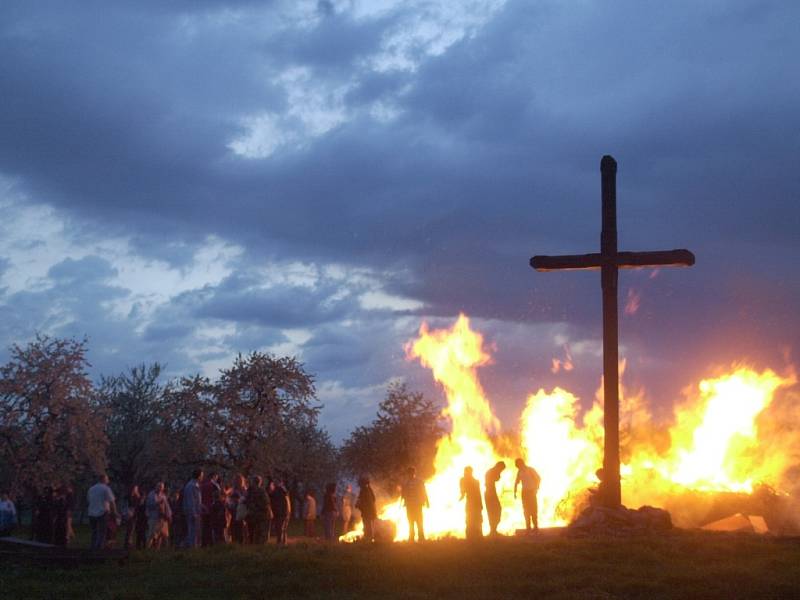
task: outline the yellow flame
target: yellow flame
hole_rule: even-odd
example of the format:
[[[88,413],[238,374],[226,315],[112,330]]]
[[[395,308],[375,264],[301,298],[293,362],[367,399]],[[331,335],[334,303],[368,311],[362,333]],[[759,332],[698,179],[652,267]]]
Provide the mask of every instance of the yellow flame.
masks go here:
[[[757,417],[770,407],[778,388],[796,383],[793,376],[782,377],[769,369],[760,373],[748,367],[738,366],[731,372],[714,379],[705,379],[700,382],[696,393],[676,409],[675,426],[670,430],[671,450],[663,457],[651,457],[651,462],[669,482],[691,489],[709,491],[751,492],[756,478],[772,481],[773,485],[778,484],[782,462],[765,456],[759,452]]]
[[[556,388],[550,393],[540,390],[529,398],[521,420],[521,441],[526,457],[526,462],[536,468],[542,479],[538,496],[540,523],[545,526],[564,525],[569,519],[576,499],[574,495],[597,483],[593,473],[603,461],[600,449],[587,430],[576,427],[575,422],[579,408],[578,398],[561,388]]]
[[[426,483],[431,506],[425,512],[426,537],[464,536],[464,505],[459,500],[459,482],[465,466],[472,466],[483,490],[483,474],[500,459],[507,467],[497,485],[503,511],[499,531],[508,534],[525,525],[520,503],[513,498],[514,458],[519,455],[538,471],[542,479],[539,495],[539,526],[565,525],[586,503],[589,489],[597,484],[595,470],[602,465],[602,381],[593,406],[580,417],[580,400],[558,386],[549,393],[542,389],[530,396],[521,417],[518,448],[509,444],[478,379],[477,369],[491,361],[482,336],[470,328],[469,318],[462,314],[451,328],[431,331],[423,322],[417,339],[406,346],[406,356],[429,368],[446,393],[447,404],[442,413],[450,422],[450,431],[438,442],[433,475]],[[733,366],[730,372],[701,382],[674,411],[674,424],[668,428],[654,424],[641,392],[633,394],[621,385],[621,402],[623,502],[633,506],[667,503],[670,496],[687,490],[752,492],[754,482],[763,481],[777,487],[789,460],[758,437],[758,419],[766,414],[778,389],[797,383],[793,374],[783,377],[769,369],[760,372],[745,366]],[[399,499],[382,507],[379,518],[396,524],[396,541],[407,538],[409,528]],[[360,529],[341,538],[349,542],[360,536]],[[497,447],[499,438],[504,440],[502,452]],[[484,519],[484,533],[488,533],[488,524]]]
[[[488,363],[491,358],[484,348],[482,335],[470,329],[468,318],[462,314],[451,329],[431,331],[423,322],[417,339],[405,347],[409,359],[418,359],[422,365],[431,369],[434,379],[443,386],[448,400],[442,414],[451,422],[450,432],[439,440],[434,464],[435,474],[426,484],[431,506],[425,511],[426,535],[432,538],[447,536],[464,536],[464,506],[459,500],[459,482],[465,466],[472,466],[478,479],[501,458],[495,449],[489,435],[500,432],[500,424],[493,412],[477,377],[477,368]],[[401,515],[397,533],[398,540],[407,537],[408,530],[405,517]],[[511,526],[508,519],[500,525],[501,532]],[[501,481],[507,483],[510,468]]]

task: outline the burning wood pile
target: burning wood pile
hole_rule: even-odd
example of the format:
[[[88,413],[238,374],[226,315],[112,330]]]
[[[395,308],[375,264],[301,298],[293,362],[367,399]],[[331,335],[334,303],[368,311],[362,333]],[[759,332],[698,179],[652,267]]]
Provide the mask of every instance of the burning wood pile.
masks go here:
[[[620,411],[625,442],[622,449],[622,488],[624,502],[644,508],[637,510],[588,507],[588,490],[598,487],[596,472],[603,461],[603,407],[601,387],[591,408],[582,412],[578,397],[563,389],[541,390],[530,396],[519,420],[518,438],[503,431],[479,382],[477,369],[491,361],[481,335],[470,327],[468,318],[462,315],[450,329],[431,330],[423,323],[418,338],[407,344],[406,355],[429,369],[448,397],[442,414],[451,424],[450,432],[438,442],[434,474],[426,483],[431,506],[424,512],[427,538],[464,537],[464,506],[459,500],[459,481],[465,466],[472,466],[478,478],[500,460],[507,465],[496,485],[503,512],[498,532],[511,535],[524,521],[521,504],[513,496],[515,472],[514,459],[520,456],[542,476],[538,496],[540,527],[571,526],[569,531],[578,536],[591,531],[623,532],[668,529],[674,524],[679,527],[698,527],[710,521],[707,510],[694,511],[679,500],[689,494],[701,499],[722,493],[750,497],[759,482],[771,485],[779,496],[788,498],[792,490],[787,476],[800,453],[800,415],[796,410],[797,395],[795,375],[737,365],[713,378],[704,379],[675,407],[673,423],[661,426],[655,422],[642,393],[632,393],[621,385]],[[378,518],[394,523],[394,540],[407,539],[408,529],[404,509],[398,499],[383,505]],[[344,541],[358,539],[360,532],[352,532]],[[665,506],[669,512],[651,507]],[[489,529],[484,519],[484,534]]]
[[[583,511],[567,528],[567,535],[571,537],[585,537],[598,535],[617,536],[623,536],[656,533],[667,531],[673,528],[670,514],[665,510],[648,506],[643,506],[637,510],[629,509],[623,506],[615,508],[609,508],[601,506],[591,506]]]

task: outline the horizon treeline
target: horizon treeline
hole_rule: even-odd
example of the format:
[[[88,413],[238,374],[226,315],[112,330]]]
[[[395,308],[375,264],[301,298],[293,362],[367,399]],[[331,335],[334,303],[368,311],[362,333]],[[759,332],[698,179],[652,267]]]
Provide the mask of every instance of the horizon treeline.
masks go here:
[[[67,483],[81,489],[91,485],[98,473],[107,472],[117,490],[124,493],[133,485],[151,485],[158,481],[181,486],[193,468],[201,467],[228,476],[235,474],[273,476],[292,486],[321,490],[325,483],[368,474],[386,494],[393,495],[403,470],[412,463],[426,473],[432,468],[436,442],[444,431],[439,408],[419,392],[411,392],[403,382],[390,382],[385,399],[376,401],[377,412],[372,424],[357,426],[338,448],[318,421],[322,405],[317,398],[314,377],[297,358],[254,351],[239,355],[213,379],[199,374],[162,381],[163,367],[159,362],[141,363],[116,375],[103,375],[94,383],[88,373],[88,339],[60,338],[39,334],[25,346],[13,344],[8,362],[0,367],[0,488],[16,496],[31,498],[46,486]]]

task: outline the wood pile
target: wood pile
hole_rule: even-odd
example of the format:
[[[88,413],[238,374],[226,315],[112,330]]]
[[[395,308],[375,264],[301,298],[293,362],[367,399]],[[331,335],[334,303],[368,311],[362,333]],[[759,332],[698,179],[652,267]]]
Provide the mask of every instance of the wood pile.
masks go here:
[[[621,537],[635,535],[643,535],[668,531],[673,527],[670,514],[665,510],[648,506],[644,506],[636,510],[624,507],[610,508],[599,506],[590,506],[580,513],[576,520],[567,527],[566,534],[571,537],[585,537],[603,535]]]

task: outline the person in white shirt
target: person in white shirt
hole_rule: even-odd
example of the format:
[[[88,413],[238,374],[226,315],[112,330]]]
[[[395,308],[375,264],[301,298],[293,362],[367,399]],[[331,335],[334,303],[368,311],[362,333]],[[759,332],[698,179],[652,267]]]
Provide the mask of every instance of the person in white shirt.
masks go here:
[[[0,493],[0,537],[9,536],[17,524],[17,512],[15,506],[8,493],[4,491]]]
[[[106,527],[108,516],[116,513],[115,497],[111,489],[108,484],[110,479],[105,474],[99,477],[99,481],[88,490],[87,495],[88,508],[87,512],[92,532],[90,549],[97,550],[104,548],[106,540]]]

